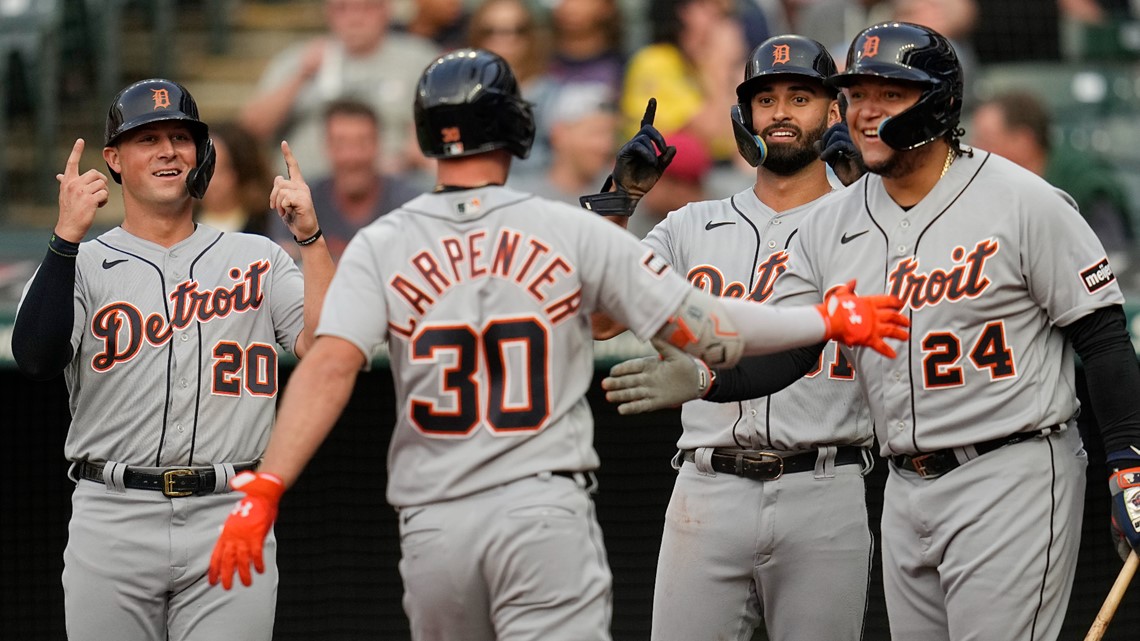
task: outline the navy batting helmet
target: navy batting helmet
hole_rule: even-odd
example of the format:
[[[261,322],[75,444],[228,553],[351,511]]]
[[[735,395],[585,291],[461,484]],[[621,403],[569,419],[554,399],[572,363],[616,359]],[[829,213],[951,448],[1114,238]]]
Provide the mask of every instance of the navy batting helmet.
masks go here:
[[[527,158],[535,135],[535,128],[531,105],[522,99],[517,82],[507,62],[496,54],[480,49],[460,49],[441,57],[428,66],[420,77],[414,102],[414,117],[418,142],[425,156],[433,158],[456,158],[505,148],[519,158]]]
[[[120,91],[111,104],[105,126],[105,147],[114,146],[124,134],[143,125],[163,121],[180,121],[188,127],[195,142],[197,151],[197,166],[188,173],[186,181],[189,193],[196,198],[202,198],[213,174],[216,157],[212,142],[209,138],[207,125],[200,120],[197,105],[190,93],[180,84],[164,79],[149,79],[137,82]],[[115,181],[121,183],[121,175],[108,167]]]
[[[767,39],[754,49],[746,62],[744,80],[736,88],[738,101],[731,111],[734,133],[739,153],[754,167],[762,163],[766,154],[766,147],[753,128],[751,102],[760,85],[765,81],[777,76],[797,76],[809,78],[822,83],[837,72],[836,66],[826,47],[812,39],[797,35],[782,35]],[[826,87],[829,91],[834,92],[834,88]]]
[[[872,76],[920,83],[925,87],[916,104],[893,117],[884,120],[879,126],[879,137],[890,147],[900,150],[912,149],[928,143],[955,129],[960,121],[963,96],[963,74],[961,65],[949,40],[933,30],[923,26],[902,22],[889,22],[869,27],[856,36],[848,52],[845,71],[829,79],[828,83],[836,87],[848,87],[860,77]]]

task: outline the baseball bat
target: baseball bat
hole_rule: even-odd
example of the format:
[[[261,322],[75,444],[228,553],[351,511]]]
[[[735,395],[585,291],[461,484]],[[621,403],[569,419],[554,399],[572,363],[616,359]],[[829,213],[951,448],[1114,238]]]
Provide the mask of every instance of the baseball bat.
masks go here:
[[[1120,602],[1140,563],[1140,559],[1135,550],[1131,551],[1093,623],[1084,641],[1100,641],[1106,630]]]

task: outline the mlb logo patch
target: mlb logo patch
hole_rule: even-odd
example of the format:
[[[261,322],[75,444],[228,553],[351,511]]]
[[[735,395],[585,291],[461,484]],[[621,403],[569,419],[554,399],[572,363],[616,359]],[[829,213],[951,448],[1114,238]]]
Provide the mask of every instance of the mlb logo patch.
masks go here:
[[[473,214],[478,212],[481,207],[481,202],[479,198],[474,197],[462,202],[456,203],[456,209],[459,214]]]
[[[1113,282],[1115,278],[1107,258],[1103,258],[1096,264],[1086,269],[1080,273],[1081,280],[1087,291],[1091,294]]]

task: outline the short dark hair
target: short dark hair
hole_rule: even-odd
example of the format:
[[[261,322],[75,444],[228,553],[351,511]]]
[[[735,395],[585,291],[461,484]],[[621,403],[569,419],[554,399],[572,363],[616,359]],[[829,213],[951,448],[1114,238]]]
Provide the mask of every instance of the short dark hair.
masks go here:
[[[1013,90],[1001,93],[983,102],[981,106],[992,105],[999,109],[1006,127],[1010,129],[1028,129],[1037,143],[1048,153],[1052,145],[1051,137],[1052,117],[1047,106],[1039,96],[1030,91],[1022,90]]]
[[[339,115],[350,116],[356,116],[368,118],[378,130],[381,124],[379,116],[376,110],[368,104],[360,100],[352,98],[341,98],[332,101],[326,105],[323,115],[326,126],[332,118]]]

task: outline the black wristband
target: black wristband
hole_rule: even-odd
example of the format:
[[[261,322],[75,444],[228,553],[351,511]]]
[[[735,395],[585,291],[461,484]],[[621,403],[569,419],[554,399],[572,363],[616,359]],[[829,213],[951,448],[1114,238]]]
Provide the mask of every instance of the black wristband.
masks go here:
[[[61,238],[53,233],[49,241],[49,250],[58,255],[67,258],[75,258],[79,252],[79,244]]]
[[[633,216],[637,201],[628,196],[625,192],[617,191],[581,196],[579,200],[582,207],[603,216]]]
[[[301,246],[306,246],[313,243],[319,239],[322,235],[322,231],[319,227],[318,230],[310,237],[303,240],[297,239],[294,235],[294,239],[297,244]]]

